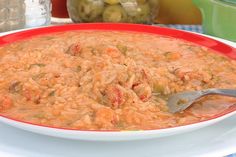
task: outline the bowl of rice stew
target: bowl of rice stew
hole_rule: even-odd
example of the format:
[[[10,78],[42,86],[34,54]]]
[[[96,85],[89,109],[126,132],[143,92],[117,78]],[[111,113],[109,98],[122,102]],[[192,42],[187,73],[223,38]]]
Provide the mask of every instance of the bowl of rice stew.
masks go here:
[[[173,114],[169,112],[166,104],[169,96],[177,92],[199,90],[210,88],[219,88],[236,89],[236,49],[218,41],[199,35],[172,29],[133,24],[98,24],[78,24],[40,28],[14,33],[0,37],[0,121],[22,129],[42,134],[64,138],[84,140],[100,140],[104,141],[146,139],[161,137],[191,131],[217,122],[234,114],[236,109],[236,99],[222,96],[208,96],[201,99],[185,111]]]

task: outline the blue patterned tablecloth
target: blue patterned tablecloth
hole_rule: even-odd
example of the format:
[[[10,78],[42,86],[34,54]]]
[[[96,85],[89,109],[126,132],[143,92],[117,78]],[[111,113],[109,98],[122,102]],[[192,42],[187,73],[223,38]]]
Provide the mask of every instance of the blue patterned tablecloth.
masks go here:
[[[172,27],[173,28],[185,30],[199,33],[203,33],[202,26],[200,25],[168,25],[168,27]]]
[[[199,33],[203,33],[202,26],[200,25],[170,25],[172,24],[169,25],[157,24],[157,26],[166,27],[178,29],[183,30],[195,32]]]
[[[160,26],[172,28],[183,30],[195,32],[199,33],[203,33],[202,26],[200,25],[157,25]],[[236,157],[236,154],[230,154],[232,155],[228,155],[227,157]]]

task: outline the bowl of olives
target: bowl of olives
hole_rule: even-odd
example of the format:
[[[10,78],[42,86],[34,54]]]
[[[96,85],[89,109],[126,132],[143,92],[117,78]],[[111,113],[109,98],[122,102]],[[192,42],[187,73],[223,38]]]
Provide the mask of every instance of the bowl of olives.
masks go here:
[[[90,22],[88,23],[95,22],[103,22],[124,23],[135,23],[152,24],[154,21],[158,13],[159,7],[159,5],[158,0],[67,0],[67,7],[69,14],[69,15],[73,22]]]

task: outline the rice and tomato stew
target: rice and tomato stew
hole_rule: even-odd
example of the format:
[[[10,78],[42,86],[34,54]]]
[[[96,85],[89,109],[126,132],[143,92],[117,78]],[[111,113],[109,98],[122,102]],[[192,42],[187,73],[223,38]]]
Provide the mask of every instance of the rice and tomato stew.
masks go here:
[[[0,114],[12,118],[27,122],[48,126],[82,130],[134,130],[157,129],[185,125],[209,119],[225,110],[236,103],[236,99],[219,96],[209,96],[200,100],[188,109],[180,113],[175,114],[169,113],[166,103],[169,96],[177,92],[198,90],[210,88],[236,88],[236,61],[230,59],[198,45],[177,39],[142,33],[111,31],[70,31],[39,36],[13,43],[0,47]]]

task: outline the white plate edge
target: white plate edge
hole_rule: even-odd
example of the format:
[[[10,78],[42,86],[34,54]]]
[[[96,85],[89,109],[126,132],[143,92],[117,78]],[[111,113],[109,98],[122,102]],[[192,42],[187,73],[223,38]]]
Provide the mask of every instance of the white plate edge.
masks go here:
[[[232,154],[236,152],[236,145],[231,147],[218,149],[205,154],[206,155],[201,155],[201,157],[213,157],[226,156]],[[224,39],[212,36],[199,33],[198,33],[184,30],[180,30],[182,31],[191,33],[196,34],[210,38],[211,38],[224,43],[231,46],[236,48],[236,42],[229,41]],[[0,36],[2,36],[17,32],[33,29],[36,29],[34,28],[29,28],[25,29],[17,30],[6,32],[0,33]],[[20,157],[6,152],[0,152],[0,156],[9,157]],[[37,26],[36,28],[38,28]]]

